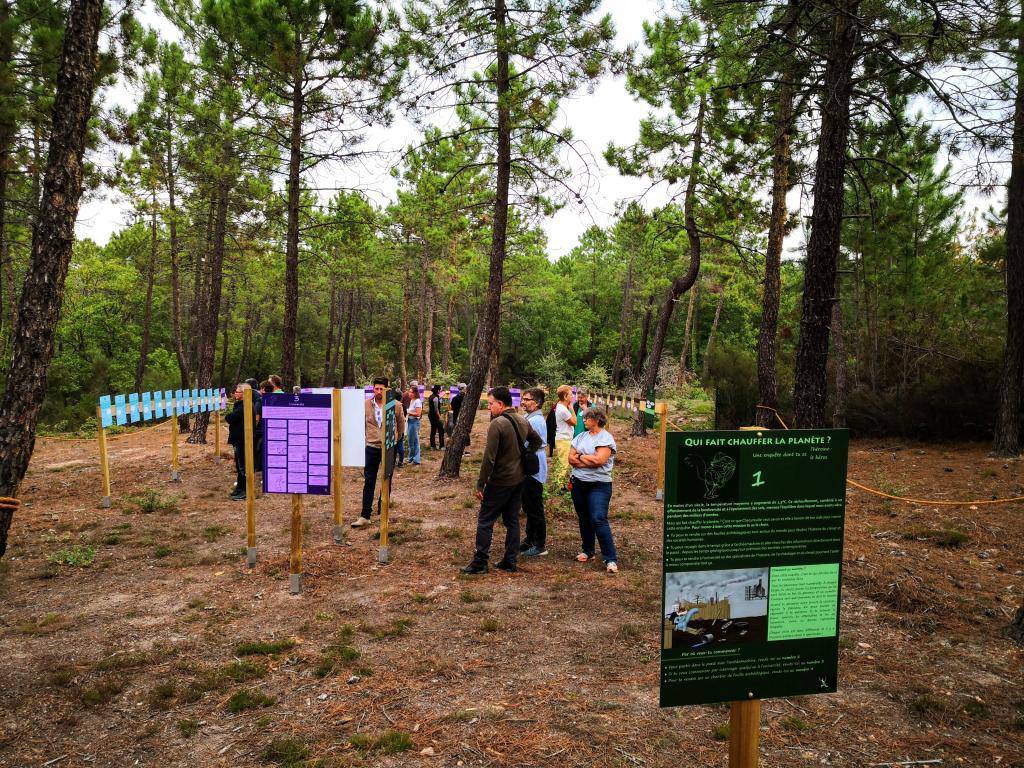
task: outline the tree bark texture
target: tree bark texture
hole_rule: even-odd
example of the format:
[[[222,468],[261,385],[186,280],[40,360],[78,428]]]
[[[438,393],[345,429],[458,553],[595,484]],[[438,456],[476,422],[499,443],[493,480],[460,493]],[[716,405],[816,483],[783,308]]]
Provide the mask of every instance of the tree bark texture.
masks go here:
[[[494,0],[496,59],[495,81],[497,108],[497,141],[495,198],[487,291],[474,346],[465,398],[442,461],[438,477],[447,478],[458,477],[464,452],[467,445],[488,370],[500,315],[504,264],[506,252],[511,162],[511,123],[507,98],[510,82],[506,0]]]
[[[690,345],[690,341],[693,324],[694,316],[695,301],[697,293],[696,289],[689,292],[688,307],[684,331],[683,343],[681,349],[677,371],[677,378],[676,383],[677,387],[682,387],[686,379],[686,372],[687,368],[686,361]]]
[[[99,35],[103,6],[102,0],[74,0],[70,3],[53,103],[50,148],[42,188],[41,204],[32,241],[31,263],[24,282],[18,308],[18,322],[12,342],[13,352],[5,380],[7,385],[0,406],[0,496],[16,496],[31,457],[39,415],[46,391],[48,369],[53,355],[54,338],[71,256],[83,180],[82,160],[94,92]],[[0,557],[6,552],[8,534],[13,512],[0,510]]]
[[[783,71],[775,113],[772,167],[772,195],[766,254],[762,314],[757,345],[757,373],[760,404],[768,407],[755,409],[754,426],[769,427],[774,423],[775,413],[767,408],[778,409],[778,397],[776,367],[777,335],[781,285],[781,257],[788,214],[786,196],[790,185],[789,172],[793,119],[794,86],[792,69],[788,68]],[[795,14],[796,3],[790,2],[789,13]]]
[[[821,102],[821,122],[815,173],[812,221],[805,265],[800,335],[796,352],[794,399],[795,425],[800,428],[822,428],[826,425],[827,363],[832,309],[843,212],[844,176],[849,126],[852,79],[859,28],[855,18],[860,0],[848,0],[837,4],[824,80],[824,90]]]
[[[408,280],[403,281],[403,294],[402,327],[399,347],[400,367],[400,373],[403,386],[409,383],[407,362],[410,318],[410,312],[409,303],[410,299],[408,291]]]
[[[684,222],[689,249],[690,262],[686,273],[673,279],[661,307],[655,329],[651,352],[647,359],[640,391],[644,393],[654,390],[666,338],[674,307],[680,296],[691,288],[697,280],[701,262],[701,243],[694,212],[697,180],[701,167],[703,150],[706,97],[702,96],[698,108],[692,139],[693,148],[684,201]],[[634,421],[631,433],[636,436],[645,435],[646,431],[642,410]]]
[[[718,326],[725,299],[725,286],[720,286],[718,290],[719,296],[713,320],[705,350],[702,365],[701,377],[704,382],[709,378],[709,369],[711,353],[713,349]]]
[[[302,90],[303,54],[301,39],[296,33],[295,52],[295,78],[293,84],[288,187],[285,280],[285,303],[282,333],[282,375],[286,390],[299,383],[296,378],[297,315],[298,309],[299,225],[300,181],[304,95]]]
[[[1011,171],[1007,187],[1007,211],[1005,273],[1007,304],[1007,330],[1001,376],[999,402],[993,441],[993,453],[998,456],[1017,456],[1020,452],[1022,377],[1024,373],[1024,8],[1018,24],[1018,45],[1016,69],[1017,78],[1012,139]]]
[[[148,357],[151,338],[152,312],[152,305],[158,246],[157,209],[155,190],[152,197],[150,244],[150,256],[147,269],[146,295],[143,316],[143,324],[139,358],[137,365],[134,390],[140,393],[143,389],[143,381],[148,362]]]
[[[636,254],[636,249],[631,247],[623,289],[623,302],[620,314],[620,327],[619,340],[612,368],[612,382],[614,387],[620,387],[622,382],[624,362],[629,351],[629,344],[631,340],[630,325],[629,321],[632,313],[632,295],[633,271]]]
[[[833,305],[831,333],[833,341],[833,365],[835,386],[834,394],[832,424],[833,428],[842,428],[846,426],[846,419],[848,396],[848,373],[840,296],[841,282],[837,272],[835,290],[836,300]]]

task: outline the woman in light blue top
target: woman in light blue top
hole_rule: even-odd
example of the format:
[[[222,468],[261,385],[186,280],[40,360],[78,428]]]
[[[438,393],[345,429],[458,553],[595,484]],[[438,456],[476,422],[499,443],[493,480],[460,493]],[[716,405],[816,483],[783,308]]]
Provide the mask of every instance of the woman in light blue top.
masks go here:
[[[580,562],[587,562],[595,557],[595,539],[599,543],[608,574],[618,573],[617,554],[608,519],[608,511],[612,490],[612,470],[617,449],[614,437],[605,429],[607,417],[603,409],[591,407],[581,414],[587,430],[572,439],[568,460],[572,468],[571,495],[578,518],[582,545],[582,550],[575,559]]]

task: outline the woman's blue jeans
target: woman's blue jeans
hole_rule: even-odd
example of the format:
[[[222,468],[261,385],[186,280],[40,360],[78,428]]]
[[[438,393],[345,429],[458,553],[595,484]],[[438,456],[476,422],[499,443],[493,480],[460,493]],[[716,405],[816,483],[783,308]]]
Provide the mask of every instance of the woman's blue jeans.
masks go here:
[[[600,546],[605,562],[617,562],[617,554],[608,519],[608,512],[612,490],[612,482],[584,481],[573,477],[571,495],[578,518],[583,552],[592,557],[595,552],[595,537]]]

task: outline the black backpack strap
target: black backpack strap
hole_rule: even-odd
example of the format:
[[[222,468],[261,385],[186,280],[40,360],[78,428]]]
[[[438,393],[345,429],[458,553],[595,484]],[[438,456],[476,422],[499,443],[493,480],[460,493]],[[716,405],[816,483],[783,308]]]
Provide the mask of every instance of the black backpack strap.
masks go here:
[[[508,418],[512,426],[514,433],[518,439],[517,440],[517,444],[519,449],[520,459],[522,459],[524,455],[524,447],[523,445],[525,441],[520,435],[515,421],[512,415],[503,411],[502,415]]]

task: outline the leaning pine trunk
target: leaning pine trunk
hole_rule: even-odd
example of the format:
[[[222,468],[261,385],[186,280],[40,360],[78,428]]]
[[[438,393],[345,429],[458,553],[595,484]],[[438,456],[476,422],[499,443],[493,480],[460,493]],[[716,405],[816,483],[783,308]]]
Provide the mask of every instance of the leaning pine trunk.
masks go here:
[[[157,234],[157,224],[156,195],[154,190],[153,195],[153,209],[151,213],[151,231],[150,256],[147,271],[147,285],[143,319],[143,330],[139,358],[136,371],[134,391],[138,392],[142,391],[145,372],[147,367],[150,342],[151,338],[152,304],[158,243]]]
[[[298,291],[300,176],[304,98],[302,88],[304,67],[303,60],[302,38],[296,33],[294,57],[295,77],[293,87],[288,186],[286,249],[284,318],[282,332],[282,377],[287,388],[298,384],[296,377],[296,363]]]
[[[725,299],[725,290],[723,285],[718,288],[719,297],[708,340],[705,349],[701,375],[702,381],[707,381],[709,376],[711,353],[712,352],[721,314]]]
[[[827,364],[832,308],[840,241],[844,191],[844,173],[846,157],[853,69],[859,30],[855,17],[860,0],[848,0],[838,5],[833,28],[830,53],[824,75],[824,88],[821,109],[822,115],[815,175],[812,226],[805,265],[800,337],[797,345],[794,394],[795,426],[802,428],[824,428],[827,390]]]
[[[41,204],[32,241],[31,261],[19,299],[17,328],[12,341],[13,353],[5,379],[6,387],[0,406],[0,496],[15,497],[29,464],[34,444],[35,430],[46,391],[48,369],[52,358],[54,338],[74,241],[74,230],[82,188],[82,161],[95,86],[99,36],[103,7],[103,0],[71,0],[53,103],[50,148],[43,184]],[[5,553],[13,511],[0,509],[0,557]]]

